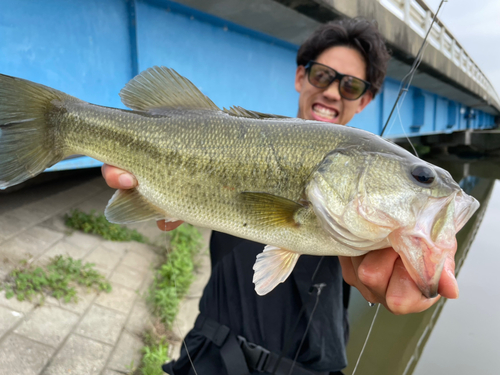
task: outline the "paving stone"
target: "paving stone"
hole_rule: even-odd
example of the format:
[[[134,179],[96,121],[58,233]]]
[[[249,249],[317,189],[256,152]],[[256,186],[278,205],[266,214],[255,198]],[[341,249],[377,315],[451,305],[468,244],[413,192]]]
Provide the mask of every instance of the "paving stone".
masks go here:
[[[2,260],[2,256],[0,254],[0,280],[5,280],[11,271],[15,268],[14,264],[10,260],[5,257],[4,256]]]
[[[107,370],[106,368],[102,374],[103,375],[123,375],[123,372],[113,371],[115,370],[109,369],[107,367]]]
[[[87,255],[91,251],[87,249],[83,249],[72,244],[64,240],[58,242],[44,253],[40,256],[39,261],[47,263],[50,259],[60,255],[72,257],[74,259],[81,259]]]
[[[119,262],[121,257],[120,255],[116,253],[101,246],[100,246],[95,249],[88,255],[84,258],[85,262],[93,263],[101,266],[111,270],[114,269]]]
[[[8,308],[12,310],[27,314],[31,310],[36,306],[30,302],[26,301],[18,301],[15,296],[9,299],[8,300],[5,296],[5,291],[0,291],[0,305]]]
[[[99,237],[92,235],[80,232],[75,230],[65,237],[65,241],[70,243],[83,249],[91,249],[97,247],[101,241]]]
[[[128,320],[126,326],[127,331],[134,333],[137,335],[139,335],[144,332],[146,328],[150,327],[152,324],[152,316],[146,304],[143,300],[138,300],[134,305],[131,312]]]
[[[155,221],[149,221],[144,223],[144,225],[139,229],[137,229],[139,232],[149,239],[149,241],[155,245],[161,247],[165,247],[169,245],[170,239],[167,233],[158,229]]]
[[[48,245],[40,241],[38,241],[36,237],[30,235],[24,231],[12,238],[2,243],[1,248],[2,256],[6,257],[14,262],[25,259],[38,256],[44,252]]]
[[[120,255],[122,255],[129,250],[131,242],[127,242],[113,241],[103,240],[100,245],[101,246],[116,253]]]
[[[155,271],[153,270],[149,270],[146,274],[143,280],[142,284],[138,290],[139,295],[144,296],[148,293],[149,287],[153,282],[154,281]]]
[[[46,303],[50,304],[75,313],[81,315],[86,311],[89,306],[94,300],[98,294],[94,290],[86,288],[79,286],[75,287],[77,294],[77,302],[66,303],[63,301],[50,297],[46,298]]]
[[[146,271],[137,270],[124,265],[120,264],[115,270],[110,278],[110,282],[116,283],[129,288],[133,290],[138,290],[142,283],[146,274]]]
[[[149,261],[149,262],[153,262],[157,261],[158,255],[152,248],[150,245],[134,242],[132,246],[131,245],[130,250],[134,252],[143,258]]]
[[[55,347],[59,345],[77,322],[78,320],[78,315],[55,306],[46,304],[36,309],[13,331],[18,334],[46,344]]]
[[[52,230],[60,232],[65,234],[70,232],[71,229],[65,225],[65,222],[64,215],[56,215],[45,220],[38,225],[40,226],[51,229]]]
[[[111,344],[115,343],[125,323],[126,315],[94,304],[87,313],[79,325],[76,330],[77,333],[90,338]]]
[[[0,215],[0,240],[4,240],[10,238],[26,229],[29,225],[27,223],[15,217],[9,215],[8,213],[4,215]]]
[[[130,267],[145,270],[152,268],[152,266],[151,261],[147,259],[143,256],[133,251],[128,251],[122,260],[122,264]]]
[[[114,270],[107,267],[96,264],[95,266],[94,264],[94,269],[107,279],[110,277],[113,271]]]
[[[0,248],[1,254],[0,262],[2,262],[2,266],[7,273],[18,266],[20,261],[24,260],[28,260],[33,258],[33,254],[31,253],[14,238],[13,238],[2,243]]]
[[[112,284],[112,291],[109,293],[101,293],[95,302],[96,304],[116,310],[128,314],[132,307],[135,300],[138,296],[136,292],[124,287],[117,284]]]
[[[4,335],[12,326],[24,316],[25,315],[19,312],[15,311],[14,311],[8,308],[0,306],[0,337]]]
[[[30,207],[33,205],[29,205],[20,207],[10,211],[9,216],[13,217],[23,222],[28,225],[31,225],[42,221],[48,218],[51,215],[45,211],[35,207]]]
[[[58,193],[49,197],[44,200],[44,203],[52,206],[55,213],[56,212],[63,212],[67,210],[71,207],[85,199],[86,196],[80,196],[73,193],[71,189]]]
[[[38,375],[39,373],[46,364],[54,352],[54,349],[50,347],[21,336],[10,334],[0,345],[0,373],[7,375]],[[3,368],[8,370],[8,372],[1,372]]]
[[[83,212],[88,214],[94,211],[97,213],[101,214],[103,213],[106,206],[106,203],[104,203],[100,201],[96,201],[95,199],[90,199],[92,200],[87,200],[80,203],[73,208],[75,208],[80,210]]]
[[[79,375],[97,375],[101,373],[112,350],[111,346],[77,335],[72,334],[51,363],[43,373],[43,375],[66,375],[70,374]]]
[[[124,331],[115,347],[115,348],[107,367],[121,372],[126,373],[139,365],[142,357],[141,350],[144,344],[137,336]]]
[[[27,230],[26,233],[29,233],[30,236],[36,237],[37,240],[42,242],[47,245],[51,245],[63,238],[64,234],[41,226],[37,226]]]

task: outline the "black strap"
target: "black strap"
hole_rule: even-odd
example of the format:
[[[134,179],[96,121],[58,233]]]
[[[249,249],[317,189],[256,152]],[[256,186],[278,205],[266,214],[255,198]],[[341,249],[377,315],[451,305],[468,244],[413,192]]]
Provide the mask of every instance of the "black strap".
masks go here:
[[[200,314],[196,320],[194,328],[201,332],[206,337],[212,341],[216,346],[220,347],[220,353],[228,374],[231,375],[249,375],[250,373],[245,358],[241,349],[235,336],[228,327]]]
[[[220,347],[220,353],[226,367],[227,373],[230,375],[250,374],[250,370],[254,371],[270,373],[276,367],[276,375],[289,375],[293,366],[293,375],[327,375],[327,372],[321,373],[306,369],[299,364],[288,358],[280,358],[280,355],[272,352],[260,346],[247,341],[244,337],[240,336],[236,337],[227,326],[223,325],[212,319],[200,314],[197,319],[195,325],[195,329],[202,333],[206,337],[212,341],[216,346]]]
[[[318,372],[306,369],[294,361],[288,358],[282,358],[276,353],[270,351],[260,346],[247,341],[243,336],[237,336],[242,351],[246,359],[249,368],[254,371],[270,373],[277,364],[276,375],[287,375],[291,374],[296,375],[328,375],[328,372]]]

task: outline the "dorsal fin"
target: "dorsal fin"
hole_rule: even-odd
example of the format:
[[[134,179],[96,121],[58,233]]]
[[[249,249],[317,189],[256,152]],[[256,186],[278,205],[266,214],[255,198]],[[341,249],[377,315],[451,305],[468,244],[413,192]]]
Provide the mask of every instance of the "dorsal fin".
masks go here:
[[[184,77],[178,74],[175,70],[164,67],[154,66],[142,72],[126,84],[119,94],[124,104],[128,107],[135,110],[147,111],[157,109],[197,109],[220,110],[216,105],[197,88],[194,84]]]
[[[228,114],[233,116],[260,119],[265,119],[274,118],[278,119],[281,118],[285,119],[290,117],[285,116],[269,114],[267,114],[255,111],[248,110],[243,108],[239,106],[233,106],[228,109],[224,108],[223,111]]]

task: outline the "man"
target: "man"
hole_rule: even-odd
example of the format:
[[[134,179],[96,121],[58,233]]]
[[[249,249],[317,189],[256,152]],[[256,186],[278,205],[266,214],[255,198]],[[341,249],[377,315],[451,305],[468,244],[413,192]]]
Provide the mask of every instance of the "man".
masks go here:
[[[262,251],[263,245],[215,232],[211,239],[212,276],[205,289],[200,302],[200,315],[193,330],[184,339],[189,352],[183,351],[180,359],[165,366],[165,371],[170,374],[194,374],[192,361],[197,372],[201,374],[224,374],[267,373],[288,374],[293,366],[293,374],[339,374],[346,365],[345,347],[348,336],[346,311],[350,290],[342,285],[342,279],[356,287],[369,302],[382,304],[396,315],[425,310],[437,301],[426,299],[416,286],[393,249],[374,251],[359,257],[323,257],[301,256],[290,278],[266,296],[257,296],[253,289],[252,268],[256,255]],[[382,85],[389,56],[381,36],[373,24],[363,19],[337,21],[321,26],[298,50],[295,86],[300,95],[298,117],[309,120],[323,121],[345,125],[368,105]],[[134,177],[124,171],[105,165],[102,171],[109,185],[116,188],[132,188],[136,183]],[[450,298],[458,297],[458,288],[453,274],[454,264],[451,256],[445,266],[439,289],[441,295]],[[158,222],[162,230],[171,230],[181,223]]]

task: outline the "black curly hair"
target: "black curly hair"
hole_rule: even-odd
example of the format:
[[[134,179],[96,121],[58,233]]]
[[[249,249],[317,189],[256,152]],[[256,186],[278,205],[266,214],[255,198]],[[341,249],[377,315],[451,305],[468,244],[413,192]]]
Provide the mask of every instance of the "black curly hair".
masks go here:
[[[298,51],[296,61],[298,66],[305,66],[308,62],[316,60],[320,54],[330,47],[339,46],[343,46],[352,48],[358,51],[364,57],[366,65],[366,80],[371,83],[370,90],[374,96],[378,93],[383,83],[385,77],[390,54],[385,44],[384,38],[378,30],[377,23],[369,21],[363,18],[355,18],[351,19],[340,19],[322,25],[302,44]]]

